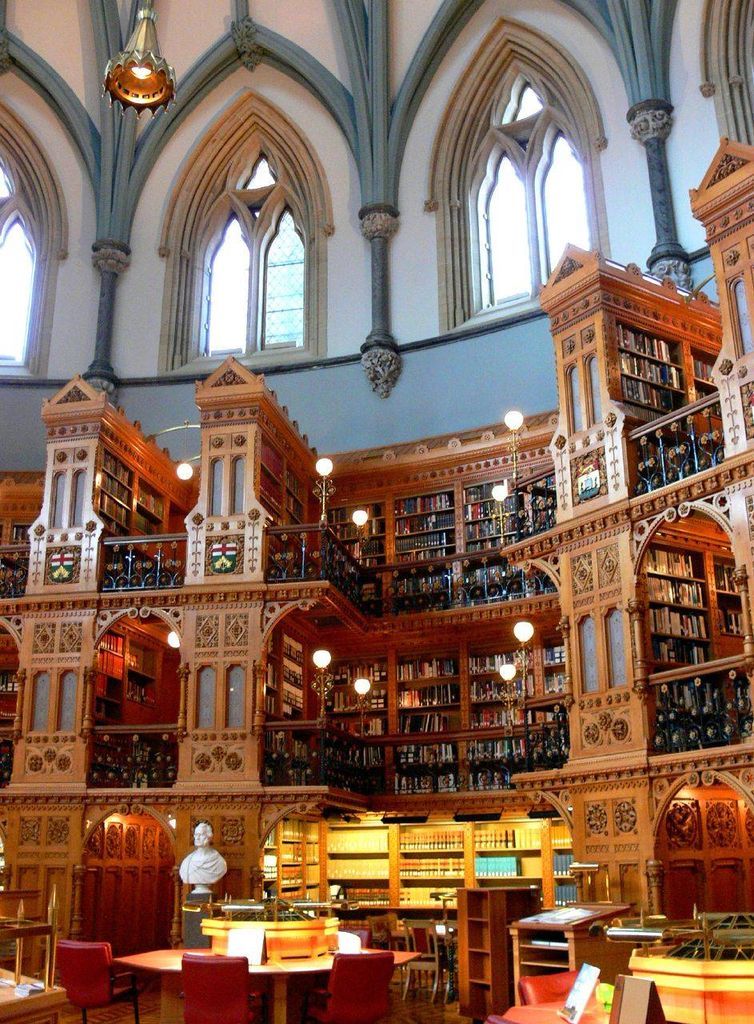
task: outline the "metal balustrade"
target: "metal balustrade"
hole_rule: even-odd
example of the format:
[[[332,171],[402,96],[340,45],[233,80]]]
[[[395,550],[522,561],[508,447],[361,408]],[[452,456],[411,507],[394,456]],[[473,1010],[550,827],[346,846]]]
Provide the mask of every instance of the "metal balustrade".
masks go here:
[[[269,786],[327,786],[356,793],[367,794],[381,792],[383,783],[382,750],[351,734],[341,730],[321,726],[317,723],[298,722],[269,725],[265,727],[264,748],[264,783]]]
[[[0,547],[0,598],[16,598],[24,595],[28,577],[29,555],[29,545],[7,545]]]
[[[102,547],[102,591],[162,590],[180,588],[184,583],[187,538],[185,534],[164,534],[104,539]]]
[[[0,788],[6,787],[9,783],[11,778],[13,767],[13,757],[14,747],[11,735],[10,730],[4,731],[0,734]]]
[[[739,743],[751,737],[754,727],[749,681],[743,670],[725,668],[660,683],[655,688],[655,709],[651,743],[656,754],[678,753]]]
[[[714,394],[645,425],[629,434],[629,444],[633,446],[636,462],[636,478],[633,490],[635,496],[643,495],[696,474],[721,463],[724,458],[724,442],[719,398]]]
[[[167,726],[111,726],[95,728],[87,784],[94,788],[169,788],[175,784],[177,774],[178,754],[177,734]]]

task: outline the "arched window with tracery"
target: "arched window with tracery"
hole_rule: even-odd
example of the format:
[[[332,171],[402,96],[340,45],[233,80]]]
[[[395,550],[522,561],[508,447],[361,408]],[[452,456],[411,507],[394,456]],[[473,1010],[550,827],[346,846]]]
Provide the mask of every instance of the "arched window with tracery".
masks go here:
[[[13,374],[19,372],[45,373],[47,367],[58,264],[65,255],[66,239],[62,193],[49,163],[26,128],[0,103],[0,308],[2,312],[2,329],[0,333],[0,373]]]
[[[314,147],[282,113],[257,96],[243,96],[211,131],[211,145],[198,145],[171,200],[162,235],[162,247],[168,261],[160,361],[165,371],[202,359],[220,360],[230,353],[255,363],[278,362],[325,353],[326,271],[326,239],[331,232],[332,212],[324,172],[316,159]],[[217,153],[229,154],[219,161]]]
[[[532,301],[557,264],[568,243],[584,248],[607,248],[606,218],[598,154],[605,144],[600,114],[590,85],[574,60],[551,40],[529,28],[506,20],[495,24],[459,80],[436,139],[432,160],[430,205],[437,208],[441,328],[450,330],[478,314],[509,310]]]

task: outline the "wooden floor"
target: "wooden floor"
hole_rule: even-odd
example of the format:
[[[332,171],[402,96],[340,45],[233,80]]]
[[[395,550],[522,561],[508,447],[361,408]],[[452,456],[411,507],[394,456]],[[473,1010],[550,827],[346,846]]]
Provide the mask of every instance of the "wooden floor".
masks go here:
[[[401,1024],[468,1024],[468,1018],[459,1017],[457,1003],[444,1006],[439,1002],[433,1006],[429,999],[424,995],[409,996],[405,1002],[400,997],[399,990],[395,986],[393,990],[391,1014],[384,1020]],[[98,1010],[90,1010],[88,1014],[88,1024],[133,1024],[133,1013],[129,1003],[119,1003],[111,1007]],[[140,1017],[142,1024],[159,1024],[159,1000],[156,993],[147,991],[141,995],[139,1002],[140,1008]],[[81,1024],[81,1012],[68,1004],[63,1012],[63,1024]],[[293,1021],[289,1024],[300,1024]]]

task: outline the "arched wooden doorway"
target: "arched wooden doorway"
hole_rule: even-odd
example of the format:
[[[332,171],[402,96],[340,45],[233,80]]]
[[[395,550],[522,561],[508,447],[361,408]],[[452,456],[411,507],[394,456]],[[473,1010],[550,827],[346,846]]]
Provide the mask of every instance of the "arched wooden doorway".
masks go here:
[[[175,860],[172,838],[156,819],[148,815],[113,813],[96,825],[88,839],[85,850],[86,869],[83,904],[83,938],[89,940],[107,940],[112,944],[114,955],[126,955],[154,948],[167,948],[170,944],[173,892],[171,873]]]
[[[684,787],[670,800],[658,826],[656,856],[664,865],[664,911],[671,919],[690,918],[695,904],[700,911],[719,912],[750,910],[754,905],[754,816],[739,793],[723,784],[695,788]]]

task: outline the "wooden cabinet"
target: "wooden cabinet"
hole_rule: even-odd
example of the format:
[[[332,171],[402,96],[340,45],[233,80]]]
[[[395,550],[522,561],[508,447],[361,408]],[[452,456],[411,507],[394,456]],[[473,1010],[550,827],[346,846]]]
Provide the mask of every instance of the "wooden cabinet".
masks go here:
[[[537,975],[577,969],[585,962],[601,967],[600,981],[614,983],[617,974],[627,972],[631,951],[630,944],[610,943],[600,930],[595,934],[589,933],[593,925],[605,925],[613,918],[621,915],[630,909],[628,905],[606,904],[581,904],[561,909],[539,913],[510,924],[513,948],[514,976],[516,987],[521,976]]]
[[[510,925],[519,918],[531,915],[539,908],[539,893],[537,889],[509,889],[505,888],[475,889],[463,888],[458,893],[458,944],[459,1010],[461,1015],[482,1021],[490,1014],[501,1014],[515,1001],[514,984],[513,942],[509,932]]]

